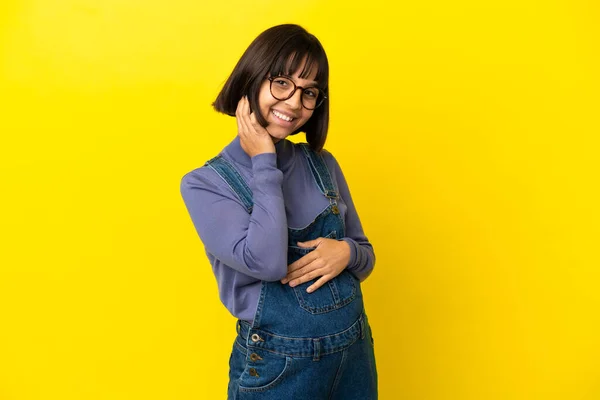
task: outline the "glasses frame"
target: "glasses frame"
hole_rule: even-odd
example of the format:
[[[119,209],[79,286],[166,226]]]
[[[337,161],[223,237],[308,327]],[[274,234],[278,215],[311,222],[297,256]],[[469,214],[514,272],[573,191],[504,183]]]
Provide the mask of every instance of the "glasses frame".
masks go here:
[[[314,88],[318,89],[322,94],[321,98],[315,106],[314,108],[309,108],[304,105],[301,95],[301,103],[304,108],[308,110],[314,110],[323,104],[324,101],[327,97],[324,90],[323,90],[317,86],[308,86],[306,87],[298,86],[290,76],[284,75],[279,75],[273,76],[267,78],[270,82],[270,92],[273,97],[278,100],[282,101],[287,100],[294,96],[294,95],[299,88],[303,90],[307,89]],[[273,81],[278,78],[285,78],[292,82],[294,88],[288,97],[284,98],[280,98],[274,95],[272,89]]]

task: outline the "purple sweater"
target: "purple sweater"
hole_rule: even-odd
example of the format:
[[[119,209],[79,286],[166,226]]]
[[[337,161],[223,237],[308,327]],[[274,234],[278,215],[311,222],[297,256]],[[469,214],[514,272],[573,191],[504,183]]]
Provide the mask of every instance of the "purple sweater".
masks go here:
[[[287,272],[288,227],[296,229],[309,225],[329,204],[329,200],[319,191],[302,150],[293,142],[282,140],[276,144],[276,154],[270,153],[260,154],[251,158],[245,153],[237,137],[220,153],[223,157],[232,162],[247,182],[253,193],[254,210],[249,215],[243,204],[225,182],[211,168],[198,168],[186,174],[181,180],[181,194],[204,247],[217,281],[221,301],[234,316],[243,320],[252,321],[257,307],[262,281],[276,281],[282,279]],[[340,239],[349,243],[351,251],[350,261],[347,268],[362,281],[372,272],[375,260],[373,249],[364,233],[347,184],[339,165],[331,153],[323,150],[322,154],[340,194],[338,207],[346,225],[346,237]]]

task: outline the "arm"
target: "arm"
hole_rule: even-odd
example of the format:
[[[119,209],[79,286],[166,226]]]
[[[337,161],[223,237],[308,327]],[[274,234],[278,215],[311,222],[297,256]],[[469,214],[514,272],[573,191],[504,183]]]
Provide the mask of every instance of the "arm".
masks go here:
[[[334,278],[346,269],[355,275],[360,281],[364,281],[370,274],[374,268],[375,258],[373,248],[365,235],[344,176],[337,162],[330,153],[324,151],[323,154],[329,170],[333,174],[338,186],[340,196],[347,207],[345,218],[345,224],[346,228],[345,237],[338,240],[333,239],[319,238],[310,241],[297,243],[301,247],[315,247],[315,249],[290,265],[287,276],[281,281],[285,284],[289,283],[291,287],[318,278],[306,291],[311,292],[316,290],[329,280]]]
[[[250,185],[253,195],[254,206],[252,214],[248,214],[240,201],[223,180],[212,170],[204,168],[186,174],[181,180],[181,194],[197,232],[206,250],[226,265],[240,272],[261,280],[275,281],[284,277],[287,272],[287,224],[282,189],[283,173],[276,167],[276,153],[263,153],[252,157],[253,181]]]
[[[333,162],[333,170],[341,197],[347,206],[347,210],[345,218],[346,232],[346,237],[341,238],[350,245],[350,259],[347,268],[350,271],[363,282],[371,273],[374,267],[375,261],[375,256],[373,247],[364,233],[360,219],[352,199],[348,185],[340,166],[337,161],[330,153],[325,152],[326,159],[330,157]]]

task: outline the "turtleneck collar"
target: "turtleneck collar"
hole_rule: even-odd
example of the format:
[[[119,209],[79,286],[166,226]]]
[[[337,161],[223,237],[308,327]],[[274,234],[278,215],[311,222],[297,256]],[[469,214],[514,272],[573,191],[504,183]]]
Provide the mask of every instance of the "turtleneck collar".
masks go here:
[[[287,168],[293,160],[294,154],[294,143],[286,139],[282,139],[275,146],[277,157],[277,165],[282,171],[288,169]],[[251,159],[246,152],[242,149],[239,136],[236,136],[234,140],[227,145],[224,150],[232,160],[246,167],[252,168],[252,163]]]

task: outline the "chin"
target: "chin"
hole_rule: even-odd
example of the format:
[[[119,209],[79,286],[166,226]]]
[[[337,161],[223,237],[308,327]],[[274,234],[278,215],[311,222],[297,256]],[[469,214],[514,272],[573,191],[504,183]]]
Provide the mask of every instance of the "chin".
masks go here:
[[[271,137],[275,138],[273,139],[281,140],[285,139],[292,134],[293,131],[282,131],[278,129],[270,130],[272,129],[267,128],[267,129],[269,132]]]

